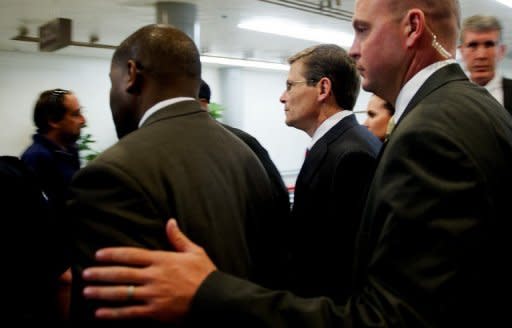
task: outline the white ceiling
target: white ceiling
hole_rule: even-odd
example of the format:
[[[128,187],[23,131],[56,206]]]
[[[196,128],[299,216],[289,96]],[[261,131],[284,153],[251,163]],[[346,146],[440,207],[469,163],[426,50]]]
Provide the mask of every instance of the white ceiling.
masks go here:
[[[10,40],[19,34],[20,26],[27,27],[29,37],[37,37],[39,26],[57,17],[70,18],[72,22],[72,40],[78,42],[88,42],[91,35],[97,35],[99,39],[98,43],[115,46],[127,36],[141,26],[156,22],[156,1],[142,0],[0,0],[0,50],[31,52],[38,52],[37,43]],[[203,54],[218,55],[239,58],[246,58],[277,62],[284,62],[288,56],[314,43],[313,42],[243,30],[236,27],[242,20],[256,16],[266,16],[290,19],[316,27],[352,32],[350,22],[297,9],[289,8],[259,0],[189,0],[176,2],[193,3],[197,5],[197,16],[200,27],[200,49]],[[512,47],[512,9],[492,0],[461,0],[463,17],[478,13],[495,15],[503,22],[505,30],[504,40],[510,50]],[[110,57],[112,51],[106,50],[74,46],[70,46],[57,51],[60,54]],[[341,0],[341,6],[337,6],[337,1],[332,0],[332,8],[353,12],[355,0]],[[330,0],[304,0],[303,3],[327,4]],[[508,51],[508,58],[512,59],[512,51]]]

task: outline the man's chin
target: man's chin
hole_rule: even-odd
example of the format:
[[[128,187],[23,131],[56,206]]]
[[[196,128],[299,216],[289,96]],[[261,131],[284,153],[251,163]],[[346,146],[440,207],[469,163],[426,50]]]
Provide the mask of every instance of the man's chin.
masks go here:
[[[292,127],[294,126],[293,121],[288,119],[286,119],[285,122],[286,125]]]
[[[366,91],[369,92],[374,92],[370,89],[372,89],[369,83],[368,79],[361,76],[361,88]]]
[[[69,136],[69,139],[68,137],[67,141],[70,145],[74,144],[79,140],[81,135],[79,134],[77,135]]]
[[[492,73],[483,73],[475,72],[477,73],[473,73],[471,77],[471,80],[479,85],[484,86],[491,81],[493,77],[494,77]]]

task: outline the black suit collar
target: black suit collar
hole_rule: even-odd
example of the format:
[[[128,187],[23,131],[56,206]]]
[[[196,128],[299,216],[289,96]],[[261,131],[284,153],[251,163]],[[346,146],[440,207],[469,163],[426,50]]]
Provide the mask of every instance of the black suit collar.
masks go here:
[[[398,126],[412,109],[416,107],[420,101],[421,101],[432,92],[453,81],[468,80],[467,75],[463,71],[458,63],[454,63],[443,67],[431,75],[418,90],[409,103],[400,118],[398,122],[396,122],[393,131],[396,131]],[[389,141],[390,136],[388,136],[382,146],[376,161],[379,162],[386,147]]]
[[[322,136],[315,144],[311,149],[313,150],[317,144],[322,143],[330,144],[331,143],[347,130],[354,126],[359,124],[353,114],[351,114],[344,117]]]
[[[503,78],[502,82],[503,92],[503,104],[507,111],[512,114],[512,79]]]
[[[301,169],[297,181],[309,181],[312,176],[322,162],[327,152],[328,146],[337,139],[344,133],[351,128],[359,124],[354,115],[350,115],[343,118],[318,140],[309,151],[307,156]]]
[[[463,71],[458,63],[454,63],[445,66],[440,69],[432,74],[419,89],[413,97],[407,106],[399,121],[395,123],[394,131],[398,127],[399,123],[403,120],[412,109],[417,106],[418,103],[431,93],[436,90],[450,82],[460,80],[468,80],[467,76]]]

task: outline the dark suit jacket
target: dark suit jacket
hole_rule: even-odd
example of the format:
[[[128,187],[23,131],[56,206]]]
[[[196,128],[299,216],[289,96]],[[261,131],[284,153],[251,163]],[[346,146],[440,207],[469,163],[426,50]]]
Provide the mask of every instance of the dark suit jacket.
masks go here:
[[[22,154],[21,159],[34,173],[39,180],[42,187],[49,199],[50,205],[54,207],[58,214],[62,211],[66,203],[70,196],[69,190],[69,186],[73,176],[80,168],[80,162],[78,146],[74,145],[69,147],[65,150],[42,135],[37,133],[33,135],[33,142]]]
[[[508,260],[510,256],[510,189],[512,185],[512,119],[485,90],[471,83],[457,64],[451,64],[435,72],[421,87],[411,101],[384,149],[371,186],[356,249],[355,290],[347,305],[337,307],[325,297],[305,301],[285,292],[272,292],[217,271],[211,274],[201,286],[192,305],[191,318],[208,317],[209,324],[234,324],[246,327],[495,327],[509,316],[509,302],[500,299],[508,296],[511,281]]]
[[[221,124],[227,129],[238,137],[253,151],[260,161],[268,175],[274,190],[281,205],[286,208],[287,213],[290,205],[289,200],[289,194],[279,171],[270,157],[267,151],[258,141],[258,140],[248,133],[244,131],[226,124]]]
[[[94,251],[107,246],[136,246],[154,249],[170,249],[165,233],[165,224],[170,217],[176,218],[181,229],[194,241],[206,249],[220,269],[240,277],[258,281],[273,255],[261,251],[273,248],[266,235],[272,228],[275,201],[267,175],[253,152],[239,139],[222,127],[200,108],[196,101],[185,101],[164,108],[149,117],[142,127],[126,136],[79,172],[72,182],[73,197],[69,207],[69,218],[74,240],[72,314],[73,319],[84,319],[92,316],[92,310],[97,304],[85,301],[82,296],[83,283],[80,278],[83,269],[94,264]]]
[[[9,156],[0,156],[0,204],[2,209],[3,253],[2,260],[5,265],[2,275],[2,280],[6,282],[3,291],[4,297],[9,300],[3,308],[4,317],[21,322],[27,321],[33,323],[57,319],[56,305],[57,285],[58,277],[66,270],[69,264],[65,255],[67,247],[64,241],[62,232],[43,194],[42,189],[36,177],[26,164],[17,158]]]
[[[244,131],[225,124],[221,125],[239,138],[251,149],[258,158],[263,166],[270,180],[275,200],[273,217],[275,218],[272,224],[272,228],[266,232],[267,242],[259,247],[265,248],[262,253],[269,253],[273,254],[272,263],[268,261],[266,265],[273,270],[265,270],[264,276],[261,278],[265,283],[266,287],[273,288],[283,287],[283,279],[286,279],[286,258],[288,257],[287,246],[282,237],[289,234],[288,220],[290,213],[290,196],[279,171],[271,159],[266,149],[260,144],[256,138]]]
[[[504,106],[507,110],[508,112],[512,114],[512,79],[503,78],[502,84],[503,88],[504,96]]]
[[[377,163],[376,159],[382,143],[365,127],[359,124],[354,115],[350,115],[339,122],[314,144],[306,157],[295,184],[295,193],[290,225],[291,246],[290,289],[298,295],[306,297],[317,296],[329,296],[338,303],[345,302],[350,293],[351,281],[351,269],[353,261],[354,244],[368,190]]]

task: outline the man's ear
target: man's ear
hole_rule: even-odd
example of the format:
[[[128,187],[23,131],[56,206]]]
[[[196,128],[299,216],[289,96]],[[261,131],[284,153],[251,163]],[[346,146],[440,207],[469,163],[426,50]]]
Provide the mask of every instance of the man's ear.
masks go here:
[[[325,77],[324,77],[318,82],[318,86],[320,90],[319,96],[319,100],[324,100],[329,97],[329,96],[332,92],[331,93],[332,88],[332,84],[329,78]]]
[[[49,126],[53,129],[58,129],[62,126],[60,126],[60,122],[49,120],[48,122],[48,126]]]
[[[139,94],[141,91],[142,81],[143,77],[141,72],[137,66],[136,62],[132,60],[129,60],[127,64],[128,79],[127,84],[126,91],[131,94]]]
[[[505,56],[507,51],[507,48],[505,44],[501,43],[498,46],[498,51],[497,56],[496,56],[498,61],[502,60]]]
[[[412,47],[416,43],[420,36],[424,33],[425,29],[425,18],[424,14],[421,10],[417,9],[411,9],[407,14],[405,23],[404,32],[406,40],[406,47]]]

